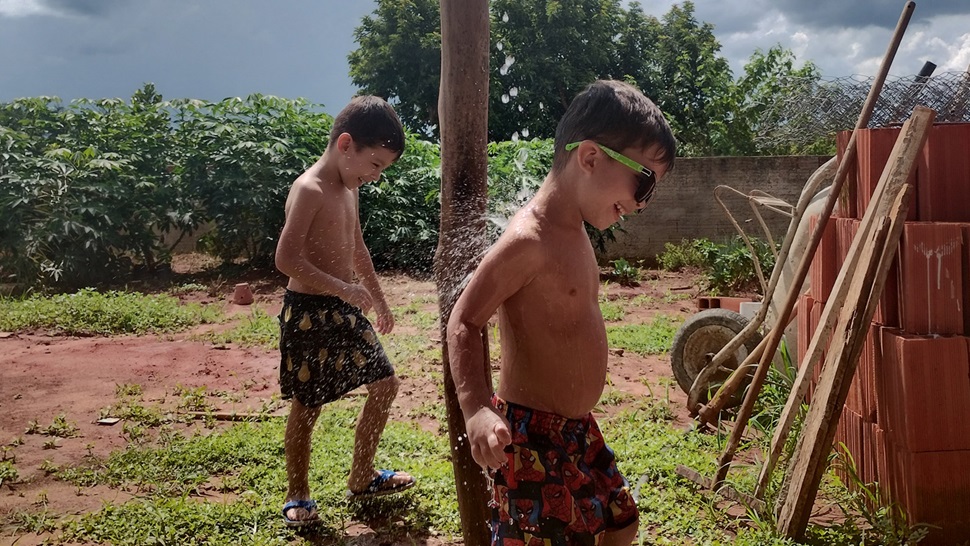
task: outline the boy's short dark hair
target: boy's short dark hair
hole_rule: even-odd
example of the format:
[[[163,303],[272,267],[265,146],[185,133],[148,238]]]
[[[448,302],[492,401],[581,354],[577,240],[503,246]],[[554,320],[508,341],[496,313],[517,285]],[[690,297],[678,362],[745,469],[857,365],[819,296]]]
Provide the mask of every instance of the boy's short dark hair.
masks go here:
[[[614,80],[596,80],[577,95],[558,124],[555,135],[553,172],[561,170],[567,164],[565,146],[570,143],[589,139],[618,151],[633,147],[642,149],[655,144],[659,146],[660,160],[665,162],[668,170],[673,164],[676,154],[676,142],[668,123],[657,106],[633,85]]]
[[[392,107],[382,98],[371,95],[355,96],[348,105],[341,110],[334,120],[332,127],[328,146],[336,141],[342,133],[349,133],[358,147],[382,147],[396,153],[396,159],[402,155],[405,147],[405,135],[400,119]]]

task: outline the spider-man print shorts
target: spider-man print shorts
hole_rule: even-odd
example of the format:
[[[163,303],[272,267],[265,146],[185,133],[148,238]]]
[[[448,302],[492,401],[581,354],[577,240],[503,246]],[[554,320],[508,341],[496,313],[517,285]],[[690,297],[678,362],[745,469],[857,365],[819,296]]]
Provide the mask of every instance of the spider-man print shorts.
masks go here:
[[[286,290],[280,315],[280,347],[281,360],[279,380],[283,399],[290,399],[294,397],[307,407],[316,407],[335,400],[356,388],[394,375],[394,370],[385,353],[371,324],[358,308],[333,295],[312,295]]]
[[[492,545],[547,546],[595,545],[599,543],[605,531],[620,530],[637,521],[639,514],[627,480],[617,469],[614,453],[607,445],[592,415],[573,419],[507,402],[493,395],[492,403],[511,423],[512,444],[506,448],[507,464],[492,473]]]

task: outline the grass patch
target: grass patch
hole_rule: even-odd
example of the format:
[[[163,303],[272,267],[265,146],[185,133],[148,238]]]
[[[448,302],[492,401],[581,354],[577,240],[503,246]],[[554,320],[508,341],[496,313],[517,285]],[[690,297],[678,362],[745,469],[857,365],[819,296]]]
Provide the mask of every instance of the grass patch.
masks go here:
[[[393,310],[393,314],[400,322],[422,330],[437,330],[439,327],[439,314],[437,310],[431,311],[426,311],[421,308],[425,305],[417,299],[406,305],[398,307]]]
[[[606,322],[617,322],[622,320],[626,313],[624,306],[622,304],[615,301],[600,301],[599,306],[603,317]]]
[[[160,439],[154,447],[130,448],[94,465],[61,470],[58,477],[80,486],[99,484],[140,490],[142,497],[120,505],[107,504],[99,511],[62,524],[60,540],[102,542],[117,544],[151,543],[182,544],[288,544],[292,538],[278,517],[286,487],[283,446],[284,420],[272,420],[260,423],[243,423],[206,435],[187,437],[172,435]],[[322,527],[313,532],[329,536],[339,535],[347,521],[379,517],[387,522],[383,531],[392,532],[400,526],[418,534],[438,533],[454,537],[461,535],[447,438],[425,433],[412,424],[390,422],[381,440],[376,462],[377,467],[406,469],[418,478],[418,486],[408,494],[349,505],[344,498],[353,442],[354,425],[360,401],[339,401],[322,414],[314,432],[310,482],[321,511]],[[213,487],[214,478],[219,478],[219,490],[230,494],[231,502],[202,502],[196,496]]]
[[[674,334],[681,323],[667,316],[660,315],[656,317],[648,324],[637,324],[611,325],[607,326],[607,335],[609,346],[613,348],[619,348],[642,355],[657,355],[669,352]]]
[[[57,541],[100,542],[120,544],[173,543],[190,545],[287,544],[294,538],[283,526],[278,513],[286,486],[283,450],[284,420],[273,420],[259,423],[243,423],[206,435],[165,437],[152,447],[130,448],[92,466],[61,470],[57,476],[79,485],[98,483],[140,491],[140,497],[123,504],[107,504],[99,511],[56,524]],[[747,518],[731,518],[693,484],[674,472],[680,463],[712,476],[723,438],[673,428],[647,400],[613,417],[600,417],[602,428],[638,498],[645,544],[681,544],[688,535],[697,544],[785,545],[794,543],[772,536],[769,523],[754,516]],[[392,534],[406,528],[414,536],[438,534],[446,540],[458,540],[460,529],[447,438],[422,431],[412,424],[389,422],[378,452],[377,466],[404,469],[418,477],[418,486],[407,494],[350,505],[343,497],[359,401],[339,401],[322,414],[315,430],[310,479],[324,524],[312,532],[315,538],[339,538],[350,520],[370,521],[378,534]],[[856,544],[844,532],[809,527],[809,536],[825,535],[827,544]],[[213,487],[228,495],[222,502],[204,502],[196,496]],[[754,467],[736,469],[732,474],[757,473]]]
[[[207,341],[218,344],[236,344],[247,347],[256,346],[277,350],[279,342],[279,319],[275,316],[271,316],[260,307],[254,305],[249,315],[232,328],[222,332],[209,332],[193,336],[193,339]]]
[[[181,331],[200,324],[216,322],[221,319],[221,313],[211,306],[202,306],[198,304],[181,304],[177,298],[166,295],[147,295],[130,292],[109,291],[102,293],[88,288],[75,293],[50,296],[33,295],[25,299],[12,299],[0,298],[0,331],[20,331],[36,329],[48,329],[71,335],[103,335],[160,333]]]

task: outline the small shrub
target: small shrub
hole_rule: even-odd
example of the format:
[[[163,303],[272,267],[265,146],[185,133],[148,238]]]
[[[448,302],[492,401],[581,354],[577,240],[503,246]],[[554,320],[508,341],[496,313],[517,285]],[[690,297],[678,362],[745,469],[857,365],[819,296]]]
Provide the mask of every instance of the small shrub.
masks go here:
[[[760,291],[761,287],[750,251],[738,235],[724,243],[715,243],[707,239],[685,240],[676,245],[667,242],[664,252],[656,258],[664,270],[678,271],[690,268],[700,269],[706,277],[707,289],[712,294],[729,294],[741,292]],[[766,281],[774,266],[774,255],[768,242],[755,238],[750,238]]]
[[[663,252],[657,256],[658,262],[662,269],[673,272],[680,271],[691,268],[702,269],[706,268],[707,264],[707,259],[703,249],[711,244],[707,239],[697,239],[692,241],[686,240],[682,240],[679,244],[665,243]]]
[[[631,264],[623,257],[612,262],[613,266],[612,275],[621,286],[636,286],[641,279],[641,272],[639,268]]]

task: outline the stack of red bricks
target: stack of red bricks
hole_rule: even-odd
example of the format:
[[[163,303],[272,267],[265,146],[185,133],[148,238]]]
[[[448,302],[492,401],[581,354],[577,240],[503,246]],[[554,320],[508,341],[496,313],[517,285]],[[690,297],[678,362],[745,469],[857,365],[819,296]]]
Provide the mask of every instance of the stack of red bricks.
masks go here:
[[[920,522],[938,526],[922,544],[954,544],[970,540],[970,124],[936,124],[932,128],[909,182],[914,186],[899,248],[873,321],[837,428],[836,445],[844,444],[855,461],[859,475],[866,482],[879,482],[886,495],[905,510],[911,523]],[[800,299],[798,312],[799,362],[803,362],[821,313],[900,130],[885,128],[862,130],[857,137],[857,160],[846,181],[848,199],[843,199],[827,225],[810,270],[811,290]],[[847,132],[838,137],[840,160],[851,134]],[[821,366],[816,366],[814,384]]]

